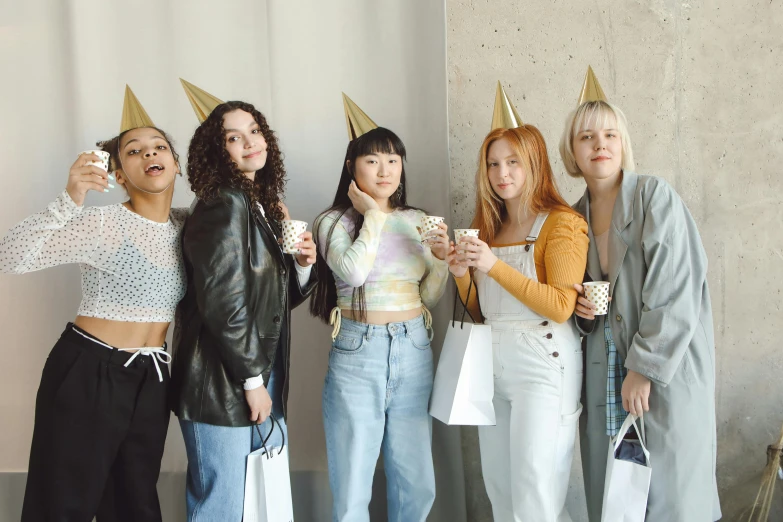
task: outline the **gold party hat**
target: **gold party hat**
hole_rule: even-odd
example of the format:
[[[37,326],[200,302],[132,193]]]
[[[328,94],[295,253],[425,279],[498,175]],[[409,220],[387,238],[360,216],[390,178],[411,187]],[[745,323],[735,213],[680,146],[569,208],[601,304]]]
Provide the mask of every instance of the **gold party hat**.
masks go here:
[[[195,113],[200,123],[204,122],[214,108],[225,102],[194,85],[180,78],[183,87]]]
[[[608,101],[591,67],[589,65],[588,68],[577,106],[588,101]]]
[[[499,81],[498,80],[497,86],[495,102],[492,119],[491,131],[499,128],[508,129],[516,128],[523,125],[521,118],[513,105],[507,96]]]
[[[344,93],[342,93],[347,127],[350,142],[352,141],[365,133],[378,127],[378,125],[364,112]]]
[[[154,124],[128,85],[126,85],[125,95],[120,128],[120,133],[133,129],[144,127],[154,127]]]

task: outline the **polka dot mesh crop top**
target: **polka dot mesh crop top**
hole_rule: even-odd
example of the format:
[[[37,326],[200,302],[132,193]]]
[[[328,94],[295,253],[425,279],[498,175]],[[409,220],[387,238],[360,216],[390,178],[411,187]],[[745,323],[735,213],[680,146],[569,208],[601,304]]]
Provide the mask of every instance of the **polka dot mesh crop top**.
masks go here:
[[[98,207],[78,207],[64,190],[45,210],[29,217],[10,230],[0,243],[0,272],[19,274],[64,264],[78,263],[81,269],[83,297],[77,315],[127,322],[172,322],[177,304],[185,294],[186,280],[181,248],[181,232],[188,209],[172,209],[168,223],[160,223],[149,220],[133,212],[121,204]]]

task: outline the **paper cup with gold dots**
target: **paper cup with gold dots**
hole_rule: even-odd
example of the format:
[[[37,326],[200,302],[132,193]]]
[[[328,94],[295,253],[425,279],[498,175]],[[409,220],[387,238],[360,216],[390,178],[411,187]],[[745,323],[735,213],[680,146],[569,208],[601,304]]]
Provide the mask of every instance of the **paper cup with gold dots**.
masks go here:
[[[422,237],[426,237],[428,233],[434,230],[438,229],[439,224],[445,221],[443,217],[425,215],[421,217],[420,226],[420,232]]]
[[[479,229],[455,229],[454,233],[455,235],[455,242],[458,243],[462,240],[463,237],[474,237],[478,238],[479,234]]]
[[[93,165],[98,167],[102,169],[107,172],[109,171],[109,165],[110,153],[100,150],[87,150],[81,153],[84,154],[93,154],[101,158],[101,161],[98,162],[94,161],[87,162],[86,165]]]
[[[585,298],[596,306],[595,315],[605,315],[608,313],[609,301],[609,295],[610,283],[605,281],[598,281],[594,282],[587,282],[583,283]]]
[[[474,237],[478,238],[479,234],[479,229],[454,229],[455,239],[455,243],[458,245],[464,237]],[[461,249],[457,248],[458,253],[461,253]]]
[[[298,243],[302,241],[302,240],[299,236],[306,231],[308,224],[307,222],[294,220],[282,220],[283,232],[283,252],[290,254],[298,254],[298,249],[294,246]]]

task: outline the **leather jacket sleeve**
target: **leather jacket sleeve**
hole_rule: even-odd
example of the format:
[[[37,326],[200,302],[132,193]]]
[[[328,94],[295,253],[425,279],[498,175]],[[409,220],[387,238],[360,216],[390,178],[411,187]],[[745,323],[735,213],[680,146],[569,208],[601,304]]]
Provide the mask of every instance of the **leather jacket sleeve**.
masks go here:
[[[586,336],[592,334],[596,328],[597,320],[590,320],[582,318],[578,316],[574,313],[573,316],[575,324],[578,330],[582,336]]]
[[[250,211],[247,201],[240,191],[221,190],[218,196],[212,200],[200,202],[188,220],[183,243],[185,254],[192,264],[192,273],[197,305],[204,324],[218,345],[219,356],[230,375],[239,382],[260,375],[265,368],[258,355],[260,351],[260,340],[252,306],[249,300],[248,257],[248,231]]]

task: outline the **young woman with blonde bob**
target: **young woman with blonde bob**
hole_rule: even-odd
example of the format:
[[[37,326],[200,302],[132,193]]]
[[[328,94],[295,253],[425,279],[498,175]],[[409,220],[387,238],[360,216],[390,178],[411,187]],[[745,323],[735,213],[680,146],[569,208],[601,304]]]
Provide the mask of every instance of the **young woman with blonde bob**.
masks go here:
[[[608,315],[596,316],[594,305],[581,296],[576,307],[576,325],[586,338],[586,405],[581,427],[581,449],[590,522],[600,522],[609,440],[617,433],[628,412],[643,417],[652,471],[646,518],[647,522],[710,522],[721,518],[715,476],[716,438],[714,389],[715,359],[711,306],[706,278],[707,258],[694,220],[679,196],[663,179],[634,173],[633,155],[624,114],[612,104],[600,100],[583,102],[568,118],[559,149],[569,175],[584,178],[588,189],[574,208],[588,219],[590,241],[586,280],[609,280],[612,299]]]
[[[472,227],[479,229],[479,238],[465,238],[449,252],[450,271],[456,277],[460,295],[475,319],[481,317],[492,326],[497,426],[479,427],[482,469],[495,520],[512,521],[532,520],[550,522],[571,520],[564,506],[570,472],[577,421],[581,411],[582,356],[579,336],[570,318],[578,295],[573,286],[583,277],[588,246],[586,222],[562,199],[555,184],[544,140],[538,129],[530,124],[511,129],[496,129],[489,133],[481,147],[476,178],[477,192],[476,213]]]

